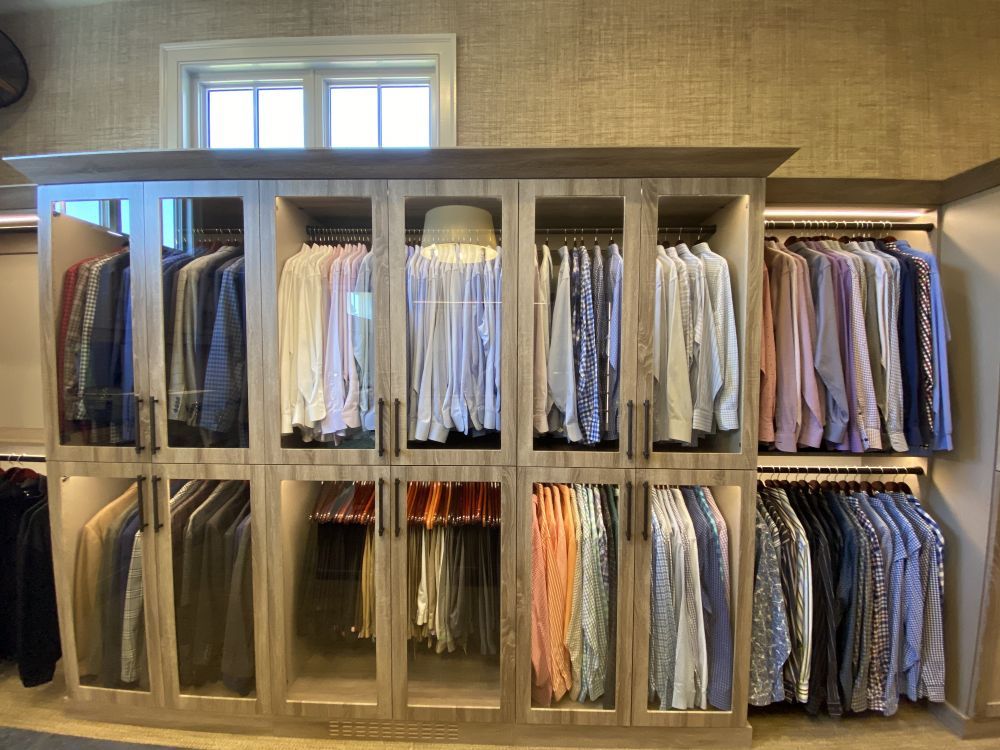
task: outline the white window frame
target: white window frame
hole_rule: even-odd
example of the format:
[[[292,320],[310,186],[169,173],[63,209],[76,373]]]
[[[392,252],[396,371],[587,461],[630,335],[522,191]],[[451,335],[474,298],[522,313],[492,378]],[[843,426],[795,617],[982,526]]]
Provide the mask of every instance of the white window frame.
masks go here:
[[[326,147],[330,140],[327,119],[329,85],[427,83],[431,86],[430,146],[456,146],[456,36],[452,34],[415,34],[330,37],[299,37],[232,40],[162,44],[160,51],[160,143],[163,148],[207,148],[207,124],[203,115],[208,88],[257,88],[285,84],[304,86],[304,122],[306,147]]]

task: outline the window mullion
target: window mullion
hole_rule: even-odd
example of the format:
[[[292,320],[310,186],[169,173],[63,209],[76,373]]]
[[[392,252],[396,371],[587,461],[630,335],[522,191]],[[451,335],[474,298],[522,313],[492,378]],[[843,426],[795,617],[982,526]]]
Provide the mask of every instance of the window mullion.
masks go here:
[[[253,108],[252,112],[253,116],[253,136],[254,148],[260,148],[259,135],[259,97],[260,87],[256,83],[253,87],[253,96],[252,98]]]
[[[377,120],[378,142],[378,148],[382,148],[383,143],[382,122],[382,96],[383,88],[381,84],[377,84]]]

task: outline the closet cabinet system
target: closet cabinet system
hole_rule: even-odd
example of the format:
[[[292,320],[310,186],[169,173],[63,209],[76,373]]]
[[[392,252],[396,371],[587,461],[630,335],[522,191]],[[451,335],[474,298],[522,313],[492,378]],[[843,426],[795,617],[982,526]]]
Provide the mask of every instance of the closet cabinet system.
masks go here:
[[[748,743],[746,684],[752,591],[760,294],[758,273],[765,178],[793,149],[444,149],[427,152],[147,152],[22,158],[12,162],[37,183],[49,462],[53,481],[54,550],[68,689],[73,702],[119,720],[230,724],[295,734],[329,731],[338,736],[428,736],[465,741],[546,742],[571,736],[581,744]],[[712,688],[725,700],[693,698],[680,709],[650,692],[657,519],[669,512],[721,529],[729,624]],[[662,439],[657,422],[667,409],[656,371],[658,245],[679,242],[711,256],[729,316],[720,323],[719,393],[728,388],[728,418],[709,413],[706,433],[688,444]],[[555,350],[536,339],[536,287],[556,300],[559,271],[568,279],[566,309],[578,317],[561,331],[595,331],[595,372],[574,372],[592,388],[592,439],[573,441],[559,420],[535,419],[540,359]],[[534,574],[534,499],[561,486],[558,542],[578,550],[585,592],[580,620],[572,620],[573,569]],[[580,633],[579,689],[540,690],[532,659],[533,630],[544,626],[559,643],[564,633]],[[677,487],[691,488],[689,511],[659,504]],[[535,284],[544,244],[552,261],[551,287]],[[544,623],[532,605],[538,580],[548,583]],[[577,345],[570,334],[560,345],[564,357]]]

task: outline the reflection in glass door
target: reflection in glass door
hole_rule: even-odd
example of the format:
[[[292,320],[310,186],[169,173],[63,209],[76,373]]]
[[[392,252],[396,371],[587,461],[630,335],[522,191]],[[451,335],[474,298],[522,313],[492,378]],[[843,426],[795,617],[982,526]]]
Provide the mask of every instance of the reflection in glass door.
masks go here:
[[[130,251],[131,203],[126,199],[62,200],[52,204],[51,231],[52,251],[51,256],[57,306],[54,312],[59,443],[68,446],[136,446],[136,452],[141,451],[135,395],[135,384],[132,295],[134,270]]]
[[[286,701],[378,706],[376,639],[382,636],[378,629],[376,603],[381,594],[377,582],[376,481],[302,481],[281,481],[281,523],[286,631]]]
[[[78,472],[86,465],[74,464],[62,467],[70,474],[57,483],[59,523],[63,533],[62,548],[67,551],[71,591],[72,650],[64,645],[66,657],[75,654],[75,664],[65,666],[72,690],[75,675],[79,685],[145,693],[151,692],[150,667],[147,648],[147,629],[155,627],[155,621],[146,605],[146,588],[156,580],[148,566],[152,552],[144,495],[148,490],[147,477],[140,474],[143,465],[116,465],[107,472],[95,469],[99,473],[136,471],[134,476],[88,476]]]
[[[488,482],[409,481],[406,486],[405,511],[406,536],[405,561],[406,580],[405,623],[408,707],[459,707],[499,709],[501,697],[501,587],[500,483]]]
[[[406,233],[405,262],[407,385],[406,439],[408,447],[426,449],[443,448],[497,450],[501,445],[502,406],[502,363],[504,251],[501,246],[502,202],[499,198],[411,197],[405,200]]]
[[[168,540],[173,584],[172,588],[178,682],[181,695],[251,698],[256,696],[256,670],[255,659],[250,482],[242,480],[170,479],[169,486]]]

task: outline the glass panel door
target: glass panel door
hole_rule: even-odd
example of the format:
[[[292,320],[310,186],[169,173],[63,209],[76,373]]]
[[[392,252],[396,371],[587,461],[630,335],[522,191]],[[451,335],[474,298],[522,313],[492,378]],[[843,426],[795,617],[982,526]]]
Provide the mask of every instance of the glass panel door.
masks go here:
[[[154,517],[161,570],[160,596],[163,626],[166,691],[175,707],[218,710],[230,713],[256,713],[263,686],[270,675],[268,656],[261,660],[257,640],[267,637],[267,617],[254,597],[263,571],[254,568],[255,548],[262,543],[263,521],[255,513],[253,467],[218,467],[205,469],[193,466],[162,471],[153,477],[157,507]]]
[[[275,676],[283,691],[284,709],[290,714],[323,717],[391,716],[389,606],[380,600],[388,595],[388,543],[384,515],[387,480],[367,469],[339,470],[306,468],[299,470],[274,469],[270,484],[280,500],[278,519],[280,547],[275,556],[276,596],[272,603],[278,608],[276,642],[285,644],[275,661]]]
[[[689,472],[683,480],[679,473],[654,472],[642,477],[636,573],[634,638],[633,715],[634,724],[680,726],[707,721],[709,725],[726,725],[746,707],[733,705],[734,673],[738,665],[734,645],[737,594],[740,575],[742,530],[746,524],[744,502],[746,490],[742,473],[728,472],[722,483],[702,484],[698,481],[711,475]]]
[[[50,487],[55,501],[49,508],[57,517],[53,527],[62,531],[61,544],[69,577],[60,583],[59,605],[72,627],[62,645],[64,668],[71,695],[78,698],[91,689],[100,688],[108,692],[88,694],[87,700],[101,700],[103,695],[115,702],[146,705],[152,703],[159,676],[158,664],[151,664],[148,643],[157,643],[155,598],[148,594],[155,590],[154,545],[150,543],[148,464],[110,464],[101,466],[71,463],[49,465],[55,477],[63,476]]]
[[[267,392],[268,453],[278,463],[388,463],[388,451],[383,426],[388,385],[388,308],[386,250],[386,187],[384,182],[320,182],[268,183],[264,185],[264,205],[274,205],[274,225],[264,231],[265,299],[274,300],[265,307],[265,338],[269,361],[277,361],[276,377],[264,380]]]
[[[248,399],[262,370],[250,366],[259,360],[259,307],[256,221],[248,222],[246,217],[256,210],[256,185],[210,183],[201,191],[196,185],[162,183],[146,188],[149,246],[160,260],[150,264],[150,285],[155,309],[149,320],[151,346],[161,367],[153,383],[154,460],[169,461],[243,462],[250,457],[251,425],[260,406],[259,399]]]
[[[516,182],[456,183],[442,181],[434,183],[391,183],[391,236],[393,347],[401,356],[399,368],[394,365],[394,448],[404,463],[481,461],[492,464],[509,463],[513,452],[515,359],[512,355],[516,322],[516,259],[511,247],[503,247],[503,238],[512,236]]]
[[[509,537],[510,511],[503,497],[511,490],[505,472],[475,472],[435,469],[409,473],[400,483],[394,505],[398,512],[394,520],[396,587],[396,635],[400,649],[396,664],[405,680],[394,674],[404,716],[413,719],[457,718],[488,719],[513,714],[512,706],[505,705],[502,696],[510,695],[513,677],[513,643],[504,635],[512,631],[512,566],[513,539]]]
[[[522,347],[518,358],[526,364],[519,369],[520,462],[535,465],[626,467],[634,460],[635,323],[634,291],[638,268],[633,248],[638,245],[640,198],[639,181],[605,180],[521,180],[519,187],[521,248],[533,250],[533,262],[523,263],[519,270],[520,323]]]
[[[519,720],[535,723],[628,724],[630,717],[631,694],[632,508],[633,504],[631,472],[602,472],[597,470],[533,469],[523,471],[518,484],[526,513],[519,518],[519,583],[521,607],[518,618],[519,648]]]
[[[51,249],[48,257],[52,288],[51,322],[54,342],[54,422],[59,428],[52,434],[50,457],[132,461],[146,449],[137,399],[137,376],[142,381],[145,376],[141,310],[133,306],[133,298],[141,299],[142,267],[136,263],[132,237],[142,238],[142,219],[138,204],[139,190],[133,186],[98,186],[45,188],[39,193]]]
[[[640,305],[639,361],[644,370],[640,379],[642,462],[649,466],[703,468],[706,454],[717,459],[712,465],[750,467],[751,433],[744,423],[746,295],[749,274],[751,209],[759,204],[756,195],[713,194],[716,181],[699,180],[680,186],[660,186],[651,180],[643,218],[644,256]]]

